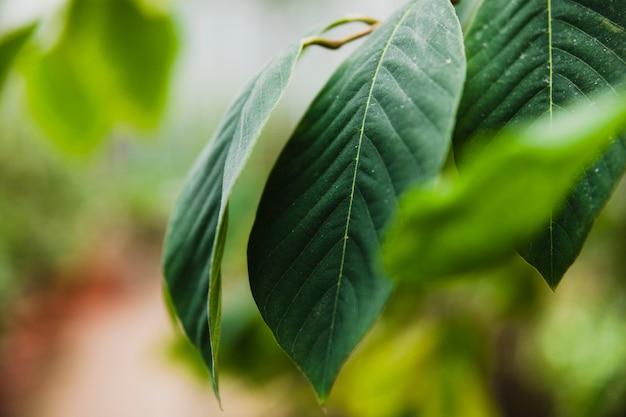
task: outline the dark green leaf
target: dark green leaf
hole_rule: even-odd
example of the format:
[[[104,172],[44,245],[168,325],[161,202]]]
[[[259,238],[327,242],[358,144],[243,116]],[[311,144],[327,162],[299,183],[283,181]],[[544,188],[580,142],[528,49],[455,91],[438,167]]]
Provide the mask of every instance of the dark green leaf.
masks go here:
[[[460,26],[450,2],[437,0],[417,0],[400,10],[370,36],[366,41],[334,74],[310,107],[273,169],[262,198],[248,247],[251,290],[261,313],[279,343],[312,383],[320,401],[324,402],[343,363],[381,311],[393,286],[377,267],[380,260],[380,240],[384,225],[396,208],[398,197],[410,183],[430,181],[436,176],[448,152],[451,132],[464,77],[465,65]]]
[[[561,205],[584,170],[604,151],[612,144],[615,132],[626,130],[626,96],[622,96],[621,102],[609,99],[594,105],[582,105],[572,114],[556,115],[553,124],[548,116],[539,124],[529,129],[518,128],[506,133],[466,165],[462,176],[451,179],[435,188],[423,188],[408,193],[402,202],[398,220],[387,236],[385,251],[386,264],[390,273],[400,280],[427,282],[441,277],[491,265],[505,256],[513,254],[517,246],[527,241],[544,226],[552,209]]]
[[[216,394],[218,390],[217,364],[220,330],[221,274],[221,263],[226,235],[228,210],[227,206],[233,186],[251,152],[260,133],[290,82],[298,58],[304,47],[303,39],[278,55],[256,76],[249,83],[228,110],[214,136],[196,162],[188,177],[169,224],[163,260],[166,280],[177,313],[188,336],[201,353],[209,368]]]
[[[0,40],[0,93],[1,91],[7,74],[15,58],[21,49],[23,45],[33,32],[36,26],[35,25],[31,25],[5,35]]]
[[[594,221],[611,195],[626,170],[626,134],[622,134],[602,157],[597,160],[586,172],[563,205],[555,209],[556,216],[548,224],[548,228],[542,230],[518,248],[519,253],[544,276],[551,288],[555,289],[565,272],[577,257],[580,252]]]
[[[487,130],[496,131],[507,125],[511,126],[547,113],[552,114],[578,100],[589,101],[592,93],[613,89],[622,81],[626,72],[626,9],[623,0],[492,0],[484,2],[467,35],[468,75],[455,135],[455,157],[460,161],[485,145],[480,132]],[[588,172],[560,211],[554,214],[543,232],[538,235],[528,247],[520,252],[544,277],[550,286],[555,287],[577,256],[595,219],[626,167],[626,149],[623,142],[618,141]]]

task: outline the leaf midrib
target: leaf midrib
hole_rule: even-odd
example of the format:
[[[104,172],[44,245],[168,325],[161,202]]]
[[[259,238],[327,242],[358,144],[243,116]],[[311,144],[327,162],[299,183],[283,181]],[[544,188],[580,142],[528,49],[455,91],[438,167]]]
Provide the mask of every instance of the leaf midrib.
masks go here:
[[[375,85],[386,54],[398,30],[407,17],[410,12],[416,7],[415,3],[407,8],[395,26],[383,48],[371,81],[371,85],[368,94],[360,130],[356,154],[354,171],[352,181],[346,223],[344,233],[342,250],[339,273],[332,314],[327,347],[325,357],[325,363],[327,363],[329,358],[332,344],[341,284],[344,269],[350,223],[358,172],[361,148],[364,136],[364,132],[366,123]],[[327,378],[328,366],[324,366],[324,380]]]
[[[553,61],[552,16],[552,0],[547,0],[548,35],[548,49],[549,71],[549,82],[548,86],[549,92],[549,111],[550,125],[552,125],[553,119]],[[549,229],[550,253],[550,271],[551,279],[554,275],[554,234],[553,211],[550,212],[548,227]]]

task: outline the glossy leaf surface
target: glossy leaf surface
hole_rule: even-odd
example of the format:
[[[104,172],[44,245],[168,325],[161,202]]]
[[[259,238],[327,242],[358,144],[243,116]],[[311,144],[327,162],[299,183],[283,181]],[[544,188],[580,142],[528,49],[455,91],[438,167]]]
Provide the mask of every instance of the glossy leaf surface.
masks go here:
[[[529,129],[519,129],[505,133],[487,149],[468,163],[462,175],[440,185],[436,188],[423,188],[408,193],[402,202],[398,220],[388,235],[385,248],[386,265],[393,276],[401,280],[425,283],[449,275],[465,272],[493,264],[514,253],[517,246],[531,238],[544,226],[552,209],[560,206],[587,167],[615,142],[613,134],[626,130],[626,96],[622,96],[621,102],[610,99],[595,105],[580,106],[571,114],[562,113],[554,118],[553,124],[548,116],[540,123]]]
[[[613,89],[622,82],[626,73],[626,9],[622,0],[490,0],[483,3],[466,37],[468,68],[466,87],[459,111],[459,118],[455,133],[455,156],[460,162],[485,145],[483,131],[495,131],[542,115],[556,113],[575,101],[590,101],[594,93]],[[623,142],[618,141],[587,173],[562,208],[554,213],[546,228],[520,253],[540,271],[550,286],[555,287],[577,256],[595,219],[626,167],[626,149]]]
[[[451,132],[465,72],[465,63],[460,26],[450,2],[437,0],[416,0],[402,8],[367,38],[365,42],[334,74],[309,108],[273,169],[263,194],[248,248],[251,290],[262,315],[282,347],[311,382],[321,402],[325,401],[342,364],[380,313],[392,289],[391,283],[379,269],[381,236],[384,227],[397,205],[398,196],[412,183],[430,181],[436,176],[448,152]]]
[[[303,39],[274,57],[247,85],[228,110],[216,132],[196,162],[186,180],[184,188],[178,200],[168,227],[163,261],[166,280],[173,304],[187,335],[200,351],[210,371],[216,395],[218,390],[217,362],[220,332],[221,264],[227,230],[228,203],[233,186],[251,152],[260,133],[290,82],[298,58],[304,47]]]

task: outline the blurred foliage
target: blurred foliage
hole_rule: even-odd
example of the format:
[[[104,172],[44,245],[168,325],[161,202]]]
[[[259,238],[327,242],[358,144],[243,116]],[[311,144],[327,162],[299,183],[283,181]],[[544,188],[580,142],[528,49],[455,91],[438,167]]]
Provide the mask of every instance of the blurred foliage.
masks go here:
[[[31,144],[8,139],[6,132],[0,144],[2,150],[0,158],[0,306],[4,306],[21,292],[20,287],[26,289],[37,283],[41,285],[53,278],[53,271],[77,239],[75,225],[76,213],[83,209],[84,197],[83,190],[76,177],[72,175],[55,160]]]
[[[153,8],[148,0],[71,0],[65,6],[58,22],[36,22],[7,34],[0,34],[0,90],[3,107],[0,123],[0,300],[3,307],[25,291],[47,286],[58,274],[57,269],[81,246],[88,247],[89,239],[99,224],[96,220],[108,208],[109,216],[101,222],[111,221],[116,212],[133,218],[139,228],[163,223],[162,217],[155,221],[155,207],[163,207],[162,186],[146,177],[157,179],[168,175],[169,170],[155,165],[155,158],[169,158],[170,150],[151,146],[136,152],[132,146],[111,140],[105,153],[79,163],[52,152],[48,145],[38,141],[39,132],[28,123],[34,119],[59,150],[72,154],[89,152],[120,123],[143,129],[156,128],[166,106],[170,74],[177,48],[177,36],[173,21],[157,3]],[[98,204],[93,204],[93,190],[98,190]],[[58,26],[61,32],[55,39],[54,29]],[[132,160],[134,165],[123,165]],[[26,111],[25,101],[31,112]]]
[[[146,11],[132,0],[74,0],[68,6],[65,27],[59,40],[53,48],[47,51],[35,45],[29,51],[22,66],[27,78],[28,96],[32,114],[43,129],[61,149],[74,153],[84,153],[94,148],[117,122],[126,122],[141,128],[154,128],[158,123],[166,101],[169,74],[176,50],[177,37],[170,17]]]
[[[35,27],[33,24],[1,37],[0,38],[0,93],[1,91],[7,74],[15,58],[23,45],[31,35]]]

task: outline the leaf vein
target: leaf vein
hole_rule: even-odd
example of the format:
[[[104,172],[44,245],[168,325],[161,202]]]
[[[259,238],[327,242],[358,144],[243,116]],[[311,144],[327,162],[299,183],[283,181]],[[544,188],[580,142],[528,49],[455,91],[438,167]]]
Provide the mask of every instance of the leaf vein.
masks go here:
[[[329,338],[324,361],[326,364],[330,355],[336,318],[340,290],[344,267],[352,207],[358,170],[360,153],[368,112],[379,72],[386,54],[396,33],[411,11],[416,7],[416,2],[406,9],[401,17],[393,29],[381,52],[372,80],[366,103],[357,146],[356,159],[349,204],[346,222],[340,267],[331,321]],[[328,368],[324,367],[324,375],[326,375]]]

